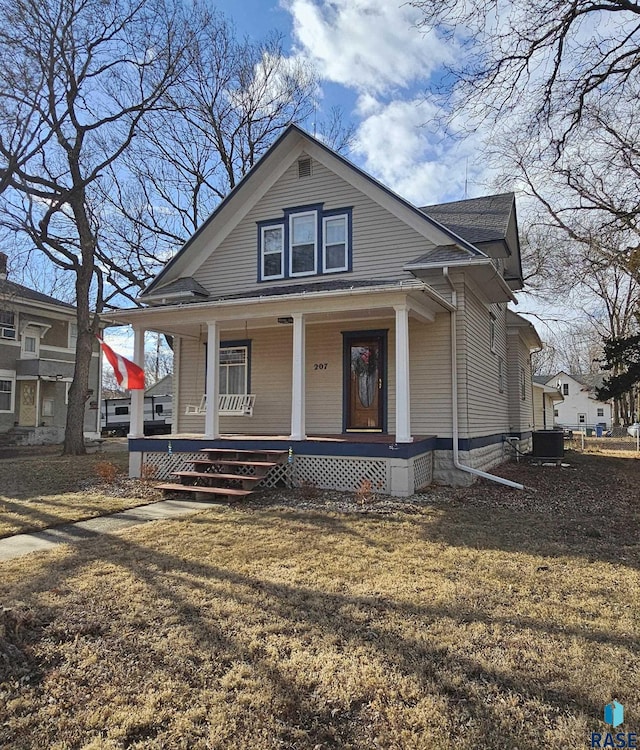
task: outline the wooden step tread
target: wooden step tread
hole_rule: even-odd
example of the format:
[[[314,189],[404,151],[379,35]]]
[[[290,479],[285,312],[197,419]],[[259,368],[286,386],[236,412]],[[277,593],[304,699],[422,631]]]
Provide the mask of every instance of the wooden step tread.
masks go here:
[[[185,470],[171,472],[172,476],[200,477],[214,479],[218,479],[242,481],[259,481],[265,477],[261,476],[236,474],[230,474],[214,472],[202,472]]]
[[[196,460],[191,462],[200,464],[205,463],[208,465],[221,466],[242,466],[265,467],[271,468],[280,465],[276,462],[270,461],[250,461],[244,460],[222,459],[210,459],[203,462]]]
[[[177,483],[165,483],[154,485],[155,489],[189,492],[200,492],[210,494],[236,496],[245,496],[250,495],[253,491],[238,489],[213,487],[207,486],[190,485]]]
[[[264,449],[257,449],[253,450],[243,449],[231,449],[227,448],[223,449],[213,448],[204,448],[199,452],[208,453],[229,453],[251,455],[259,454],[268,455],[274,455],[282,456],[287,455],[288,451],[284,450]]]

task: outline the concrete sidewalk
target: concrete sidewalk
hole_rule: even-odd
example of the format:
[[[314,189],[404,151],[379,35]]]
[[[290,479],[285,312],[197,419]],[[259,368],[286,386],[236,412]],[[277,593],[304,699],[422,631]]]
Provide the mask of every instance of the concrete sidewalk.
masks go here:
[[[61,544],[79,542],[102,534],[114,534],[129,528],[152,521],[179,518],[209,508],[215,504],[210,501],[178,500],[165,500],[146,505],[134,507],[124,511],[79,522],[57,526],[32,533],[20,534],[0,539],[0,561],[10,560],[33,552],[47,550]]]

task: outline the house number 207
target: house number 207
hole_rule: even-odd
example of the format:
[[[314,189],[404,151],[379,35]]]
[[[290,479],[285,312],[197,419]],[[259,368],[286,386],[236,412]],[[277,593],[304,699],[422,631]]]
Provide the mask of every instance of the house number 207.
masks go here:
[[[326,370],[328,367],[328,363],[324,362],[326,363],[315,363],[314,366],[314,370]]]

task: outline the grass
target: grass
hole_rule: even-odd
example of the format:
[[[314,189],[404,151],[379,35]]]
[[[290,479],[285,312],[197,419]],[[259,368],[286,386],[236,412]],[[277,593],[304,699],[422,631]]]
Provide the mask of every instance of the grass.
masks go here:
[[[76,545],[0,564],[0,598],[7,608],[0,636],[0,747],[13,749],[222,748],[319,750],[324,748],[409,750],[413,749],[587,747],[591,730],[603,732],[602,707],[615,697],[625,706],[625,731],[640,727],[637,614],[640,603],[637,466],[633,460],[576,454],[566,470],[517,465],[503,467],[502,474],[521,478],[530,489],[521,493],[493,484],[458,490],[438,488],[412,500],[401,513],[396,506],[372,503],[367,512],[344,513],[287,507],[264,498],[248,506],[217,506],[185,520],[150,524],[114,537],[98,537]]]
[[[92,454],[80,457],[65,457],[57,455],[34,456],[0,460],[0,538],[14,534],[38,530],[67,522],[86,519],[142,504],[160,498],[153,493],[132,491],[133,487],[127,487],[125,482],[115,483],[107,481],[117,472],[119,479],[124,480],[128,469],[128,453],[110,453],[106,454]]]

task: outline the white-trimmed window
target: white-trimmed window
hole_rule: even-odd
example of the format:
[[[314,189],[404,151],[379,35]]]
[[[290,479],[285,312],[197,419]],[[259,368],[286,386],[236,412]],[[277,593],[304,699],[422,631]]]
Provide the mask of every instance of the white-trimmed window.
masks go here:
[[[562,392],[564,396],[568,396],[569,394],[569,385],[566,383],[562,385]]]
[[[495,353],[496,349],[496,316],[490,311],[489,331],[490,337],[490,351]]]
[[[39,353],[39,336],[31,329],[27,328],[22,336],[22,356],[26,358],[36,358]]]
[[[559,413],[558,409],[554,409],[554,417],[557,418],[559,417]]]
[[[597,410],[597,417],[604,417],[604,408],[602,407],[598,407]]]
[[[78,328],[77,323],[73,322],[69,322],[69,348],[74,350],[76,349],[78,333]]]
[[[230,394],[248,394],[248,369],[249,347],[245,346],[237,346],[221,347],[219,354],[219,393],[223,395]]]
[[[504,362],[503,358],[499,356],[498,359],[498,388],[500,393],[503,393],[505,389],[505,381]]]
[[[47,398],[43,398],[42,405],[42,417],[54,417],[54,404],[55,402],[53,398]]]
[[[348,221],[348,215],[344,215],[328,216],[323,219],[323,272],[328,273],[348,270],[348,260],[349,256],[348,239],[349,232]]]
[[[261,277],[263,280],[274,279],[280,279],[284,277],[284,227],[281,225],[263,226],[261,229]]]
[[[0,370],[0,413],[5,412],[11,413],[15,411],[15,371]]]
[[[289,260],[289,276],[295,276],[313,275],[317,273],[317,215],[315,211],[292,214],[289,218],[289,243],[290,247]]]
[[[16,338],[15,313],[7,310],[0,310],[0,338],[15,340]]]

